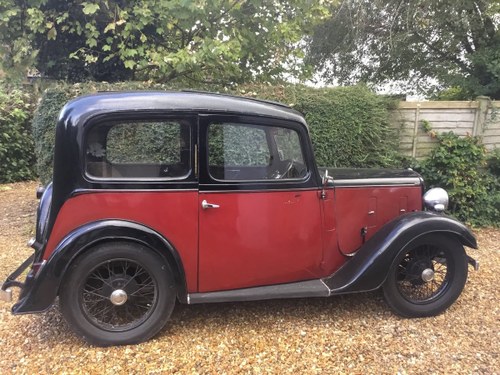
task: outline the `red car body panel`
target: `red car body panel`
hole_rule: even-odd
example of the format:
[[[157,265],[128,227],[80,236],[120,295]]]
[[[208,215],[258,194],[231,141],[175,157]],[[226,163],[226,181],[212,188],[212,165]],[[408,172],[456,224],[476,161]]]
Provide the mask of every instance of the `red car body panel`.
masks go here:
[[[408,212],[419,211],[422,209],[422,190],[420,186],[394,186],[388,187],[367,186],[365,187],[345,187],[337,188],[335,192],[336,196],[335,207],[337,217],[338,241],[340,251],[345,254],[351,254],[361,247],[364,242],[373,236],[382,226],[398,216]],[[366,234],[362,237],[361,230],[366,229]]]
[[[47,245],[44,260],[48,259],[55,248],[71,231],[88,223],[100,220],[115,219],[133,221],[147,226],[162,234],[177,250],[184,266],[188,292],[205,292],[284,283],[325,277],[340,267],[347,260],[342,254],[353,253],[384,224],[396,216],[419,208],[421,187],[369,187],[349,188],[343,187],[329,190],[325,199],[320,199],[321,190],[233,192],[201,192],[195,191],[171,192],[167,191],[86,193],[71,198],[62,207]],[[221,206],[217,209],[201,210],[202,199]],[[362,228],[367,228],[366,236],[361,235]]]
[[[185,270],[187,288],[189,292],[196,292],[197,286],[198,230],[198,191],[191,191],[153,191],[86,193],[73,197],[65,202],[59,213],[44,254],[44,260],[47,260],[58,245],[70,232],[87,223],[107,219],[116,219],[132,221],[145,225],[162,234],[180,253]]]
[[[323,251],[321,233],[322,229],[319,193],[318,189],[301,191],[288,191],[208,193],[200,193],[199,204],[204,200],[221,206],[216,209],[200,210],[199,265],[199,292],[220,290],[236,289],[255,286],[276,284],[318,278],[326,275],[321,266]]]

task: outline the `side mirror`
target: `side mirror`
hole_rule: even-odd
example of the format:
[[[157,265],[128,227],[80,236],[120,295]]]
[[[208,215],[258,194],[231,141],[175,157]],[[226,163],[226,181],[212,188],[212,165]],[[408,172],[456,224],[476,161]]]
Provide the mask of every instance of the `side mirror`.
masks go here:
[[[322,182],[323,188],[332,187],[334,186],[334,181],[333,177],[328,175],[328,170],[325,170],[325,174],[322,177]]]

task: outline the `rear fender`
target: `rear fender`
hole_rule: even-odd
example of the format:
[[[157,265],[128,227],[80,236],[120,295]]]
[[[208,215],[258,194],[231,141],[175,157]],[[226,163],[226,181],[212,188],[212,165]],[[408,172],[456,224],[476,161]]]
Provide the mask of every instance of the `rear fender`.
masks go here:
[[[105,241],[125,240],[139,243],[150,248],[164,258],[176,270],[176,281],[179,288],[178,296],[181,300],[186,298],[187,290],[184,271],[180,257],[172,245],[162,236],[157,232],[140,224],[121,220],[104,220],[87,224],[73,231],[62,240],[36,276],[28,275],[18,302],[11,308],[14,314],[30,313],[44,311],[50,307],[58,294],[61,283],[71,263],[80,255],[89,250],[92,246]]]
[[[348,262],[329,278],[323,280],[331,290],[331,294],[339,294],[374,290],[382,285],[395,258],[406,246],[419,237],[432,233],[439,233],[456,238],[462,245],[477,249],[477,243],[473,234],[466,226],[452,218],[444,215],[430,212],[412,212],[398,217],[384,226],[368,240]]]

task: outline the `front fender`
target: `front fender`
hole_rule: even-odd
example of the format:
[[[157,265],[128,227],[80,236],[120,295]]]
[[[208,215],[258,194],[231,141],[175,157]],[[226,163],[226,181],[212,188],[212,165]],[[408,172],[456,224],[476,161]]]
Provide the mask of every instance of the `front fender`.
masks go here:
[[[394,259],[410,242],[424,235],[439,232],[457,238],[463,245],[477,249],[477,242],[471,231],[463,224],[448,216],[429,212],[412,212],[398,217],[384,226],[368,240],[348,262],[330,277],[324,280],[325,284],[331,289],[331,294],[339,294],[374,290],[380,287],[385,280]]]
[[[28,274],[18,302],[12,308],[12,313],[17,314],[39,312],[46,310],[51,306],[57,295],[62,280],[72,261],[78,256],[99,242],[110,240],[125,240],[137,242],[150,248],[155,251],[167,261],[176,269],[177,283],[179,287],[179,297],[187,294],[184,271],[180,257],[175,249],[166,239],[153,229],[137,223],[118,220],[104,220],[90,223],[78,228],[66,236],[59,244],[45,264],[36,275]]]

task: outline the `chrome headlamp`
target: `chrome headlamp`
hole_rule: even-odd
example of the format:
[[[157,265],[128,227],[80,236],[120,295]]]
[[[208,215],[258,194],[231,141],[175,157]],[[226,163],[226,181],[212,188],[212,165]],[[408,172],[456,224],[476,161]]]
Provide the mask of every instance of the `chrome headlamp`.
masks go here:
[[[432,188],[424,194],[423,198],[425,207],[430,210],[438,212],[442,212],[447,209],[449,201],[448,193],[444,189],[440,188]]]

